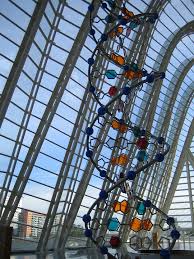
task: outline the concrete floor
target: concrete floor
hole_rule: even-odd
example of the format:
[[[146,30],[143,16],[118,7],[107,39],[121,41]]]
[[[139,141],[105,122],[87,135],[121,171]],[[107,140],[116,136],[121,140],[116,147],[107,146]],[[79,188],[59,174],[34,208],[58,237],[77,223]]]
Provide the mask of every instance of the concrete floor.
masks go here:
[[[65,255],[57,254],[52,254],[44,255],[26,254],[21,254],[11,255],[10,259],[104,259],[105,257],[100,254],[96,249],[79,249],[77,250],[70,250],[65,252]]]
[[[11,259],[79,259],[105,259],[108,257],[105,257],[97,253],[95,250],[85,249],[85,251],[80,249],[79,251],[68,251],[64,254],[66,255],[56,255],[50,254],[46,256],[37,256],[33,254],[17,255],[13,255],[12,254]],[[147,253],[143,254],[129,254],[121,258],[128,259],[159,259],[161,258],[159,254],[150,253]],[[171,256],[170,258],[173,259],[194,259],[194,251],[180,251],[176,252],[176,250]]]

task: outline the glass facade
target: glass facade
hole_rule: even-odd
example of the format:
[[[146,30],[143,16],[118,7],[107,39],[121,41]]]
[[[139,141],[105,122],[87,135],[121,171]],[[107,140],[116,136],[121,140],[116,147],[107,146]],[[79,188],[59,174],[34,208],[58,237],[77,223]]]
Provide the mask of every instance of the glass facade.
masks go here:
[[[58,249],[62,247],[76,247],[88,245],[84,232],[83,216],[94,201],[103,187],[109,185],[92,166],[86,155],[86,129],[97,113],[99,107],[88,91],[88,61],[95,47],[95,43],[89,33],[90,25],[88,10],[89,0],[1,0],[0,9],[0,19],[1,23],[0,36],[0,172],[0,223],[13,225],[13,237],[12,250],[34,250]],[[137,1],[133,0],[123,1],[127,8],[134,13],[155,12],[159,13],[159,18],[153,26],[148,29],[135,29],[125,43],[127,47],[128,59],[135,62],[147,70],[165,71],[166,78],[151,85],[146,83],[135,95],[130,105],[128,114],[130,121],[148,130],[153,134],[165,137],[171,148],[163,163],[150,167],[146,173],[141,173],[135,183],[135,192],[145,198],[149,198],[156,206],[175,217],[181,230],[190,233],[194,230],[194,211],[193,207],[194,183],[193,179],[194,165],[194,141],[193,137],[194,127],[193,117],[194,113],[194,72],[193,68],[194,60],[194,27],[193,16],[194,4],[192,0],[163,0],[157,1],[143,0]],[[98,61],[97,67],[103,72],[110,66],[102,55]],[[108,29],[102,20],[96,30],[97,35]],[[103,79],[102,77],[95,81],[98,89],[102,89]],[[110,50],[115,48],[115,41],[106,43]],[[100,1],[96,1],[97,14],[100,11]],[[119,172],[118,168],[112,172],[115,179]],[[95,130],[106,134],[100,125]],[[104,147],[101,156],[108,155]],[[117,84],[121,88],[124,83],[120,80]],[[121,199],[126,198],[125,194],[120,194]],[[157,222],[158,218],[153,215],[153,220]],[[123,232],[130,232],[123,227]],[[100,155],[97,151],[96,156]]]

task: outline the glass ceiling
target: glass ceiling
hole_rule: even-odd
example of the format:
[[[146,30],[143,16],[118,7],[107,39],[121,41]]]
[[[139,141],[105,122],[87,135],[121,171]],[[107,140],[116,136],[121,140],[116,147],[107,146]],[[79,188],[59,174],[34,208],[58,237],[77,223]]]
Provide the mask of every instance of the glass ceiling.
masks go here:
[[[99,107],[88,92],[88,61],[95,47],[95,43],[89,34],[89,16],[87,12],[90,1],[82,0],[27,0],[1,0],[0,13],[1,28],[0,33],[0,125],[0,222],[11,224],[14,230],[13,250],[42,250],[72,245],[72,238],[76,239],[76,246],[86,245],[86,240],[83,234],[82,218],[96,198],[103,185],[109,186],[91,165],[86,155],[86,129],[93,119]],[[193,136],[194,94],[194,20],[194,0],[162,0],[158,1],[140,0],[137,7],[136,0],[124,1],[128,9],[136,14],[146,12],[159,12],[159,18],[148,33],[135,29],[127,40],[129,58],[147,70],[165,71],[167,77],[162,81],[158,81],[152,85],[147,84],[137,93],[130,106],[129,119],[134,123],[151,131],[152,134],[165,137],[171,148],[163,163],[150,168],[146,174],[141,173],[136,183],[136,193],[153,201],[157,206],[176,218],[180,228],[190,231],[194,228],[193,208],[194,204],[194,182],[193,178],[194,166],[194,141]],[[98,62],[103,72],[110,64],[102,58]],[[96,83],[99,90],[103,82],[100,78]],[[102,31],[106,29],[106,25],[102,21],[101,27]],[[120,172],[115,169],[113,178]],[[134,48],[137,41],[143,43]],[[108,47],[114,49],[115,42]],[[117,82],[121,88],[124,82]],[[120,193],[120,198],[126,196]]]

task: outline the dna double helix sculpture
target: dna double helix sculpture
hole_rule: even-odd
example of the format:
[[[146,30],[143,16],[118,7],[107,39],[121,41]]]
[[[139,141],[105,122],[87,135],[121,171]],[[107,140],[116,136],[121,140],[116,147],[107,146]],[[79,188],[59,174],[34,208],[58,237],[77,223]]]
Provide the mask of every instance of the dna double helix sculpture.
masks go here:
[[[92,54],[88,61],[88,72],[89,90],[98,105],[97,114],[95,114],[91,123],[86,130],[87,140],[87,150],[86,155],[99,173],[106,183],[101,190],[98,197],[83,217],[85,228],[85,236],[89,238],[100,250],[102,254],[106,255],[110,258],[120,258],[118,251],[124,243],[128,244],[130,248],[137,251],[142,250],[147,250],[154,247],[150,237],[153,230],[161,234],[157,244],[160,249],[160,255],[167,258],[180,235],[175,226],[175,219],[170,217],[153,204],[151,200],[142,198],[135,194],[135,189],[139,180],[139,176],[142,171],[145,174],[148,169],[156,163],[162,163],[170,147],[163,137],[154,135],[150,132],[133,122],[129,116],[134,99],[137,93],[141,91],[145,84],[151,84],[166,77],[164,72],[151,71],[150,73],[146,70],[138,66],[138,62],[127,62],[130,52],[126,46],[129,44],[129,38],[138,26],[152,26],[158,17],[157,13],[144,13],[136,15],[127,9],[125,4],[119,4],[111,0],[101,1],[101,8],[96,14],[95,9],[95,0],[89,6],[91,30],[90,28],[90,34],[96,45]],[[121,228],[127,229],[131,234],[128,239],[123,238]],[[159,214],[160,221],[156,223],[152,223],[153,219]],[[98,149],[98,156],[95,155]]]

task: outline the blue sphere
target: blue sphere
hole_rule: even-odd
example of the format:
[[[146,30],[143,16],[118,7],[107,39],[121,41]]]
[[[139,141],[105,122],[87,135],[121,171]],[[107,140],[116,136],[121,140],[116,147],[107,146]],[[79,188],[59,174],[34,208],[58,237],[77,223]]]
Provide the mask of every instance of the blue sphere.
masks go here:
[[[108,15],[105,17],[105,21],[108,23],[111,23],[112,20],[110,15]]]
[[[153,76],[155,75],[151,74],[146,76],[148,77],[146,79],[148,83],[150,83],[154,82],[155,77]]]
[[[167,224],[169,225],[173,225],[175,223],[175,219],[172,217],[168,217],[167,220]]]
[[[101,116],[103,116],[107,111],[105,107],[101,106],[98,110],[98,114]]]
[[[91,13],[94,9],[94,6],[95,5],[91,4],[88,6],[88,9]]]
[[[158,137],[157,141],[159,145],[160,144],[163,144],[165,141],[166,140],[162,137]]]
[[[90,86],[89,91],[92,93],[96,92],[95,91],[95,87],[94,86]]]
[[[106,177],[106,171],[105,170],[101,170],[100,173],[101,178],[102,177]]]
[[[108,194],[105,190],[101,190],[99,194],[99,198],[102,200],[104,200],[108,198]]]
[[[103,9],[106,9],[107,8],[107,4],[106,3],[102,3],[102,5],[101,5]]]
[[[123,89],[123,93],[124,95],[128,95],[130,92],[130,87],[124,87]]]
[[[146,130],[142,129],[140,134],[142,135],[140,136],[145,136],[146,134]]]
[[[108,248],[105,246],[104,246],[100,247],[100,249],[101,253],[105,255],[106,254],[108,254]]]
[[[147,20],[152,24],[156,23],[155,22],[155,19],[152,17],[151,17]]]
[[[153,16],[154,19],[158,19],[158,13],[154,13]]]
[[[88,229],[86,229],[84,233],[86,237],[92,237],[92,230]]]
[[[172,230],[170,235],[171,235],[172,238],[176,240],[180,238],[180,234],[179,231],[175,230]]]
[[[170,255],[170,251],[166,249],[162,249],[160,252],[160,256],[164,258],[168,259]]]
[[[134,180],[136,176],[136,173],[133,171],[129,171],[127,174],[128,181],[129,180]]]
[[[157,162],[162,162],[164,159],[164,155],[160,153],[156,154],[155,158]]]
[[[88,223],[91,221],[91,216],[89,214],[85,214],[82,219],[83,219],[83,222]]]
[[[93,128],[92,127],[88,127],[86,130],[86,134],[88,135],[92,135],[93,133]]]
[[[119,119],[120,124],[124,124],[125,123],[124,119]]]
[[[122,18],[120,21],[121,26],[122,25],[125,25],[129,22],[127,20]]]
[[[91,65],[95,64],[94,63],[94,59],[93,58],[89,58],[88,60],[88,64]]]
[[[101,40],[104,41],[106,41],[108,39],[108,35],[106,34],[102,34],[101,36]]]
[[[93,154],[94,153],[90,150],[87,150],[86,152],[86,156],[89,158],[91,158]]]
[[[148,74],[147,70],[142,70],[143,76],[144,77],[148,75]]]
[[[91,29],[90,32],[91,35],[94,35],[95,34],[95,30],[93,29]]]
[[[123,68],[126,72],[127,71],[130,69],[130,66],[128,65],[124,65]]]
[[[152,204],[150,200],[145,200],[143,203],[145,207],[150,207]]]

